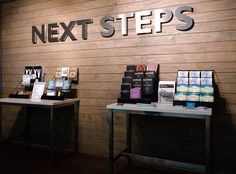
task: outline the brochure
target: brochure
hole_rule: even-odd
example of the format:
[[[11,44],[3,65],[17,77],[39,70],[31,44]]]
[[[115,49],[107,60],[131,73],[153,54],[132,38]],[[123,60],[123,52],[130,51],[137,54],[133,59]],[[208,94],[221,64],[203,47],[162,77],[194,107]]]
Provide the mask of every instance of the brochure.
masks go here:
[[[31,99],[34,100],[40,100],[42,95],[43,95],[45,87],[45,82],[35,82],[33,88]]]
[[[158,102],[163,103],[172,103],[174,99],[175,89],[175,81],[161,81],[159,82],[158,95]]]

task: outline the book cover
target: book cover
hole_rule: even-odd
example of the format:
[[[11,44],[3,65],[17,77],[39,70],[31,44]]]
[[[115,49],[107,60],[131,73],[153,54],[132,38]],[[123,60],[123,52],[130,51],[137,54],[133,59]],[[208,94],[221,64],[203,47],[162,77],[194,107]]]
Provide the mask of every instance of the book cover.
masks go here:
[[[200,93],[189,93],[191,92],[187,93],[187,99],[186,97],[187,101],[199,102],[200,100]]]
[[[187,71],[178,71],[177,75],[179,79],[180,78],[188,78],[188,76],[189,72]]]
[[[208,71],[210,70],[206,71],[201,71],[201,77],[204,78],[212,78],[213,76],[213,71]]]
[[[136,71],[136,65],[127,65],[126,68],[127,71],[131,70],[132,71]]]
[[[139,79],[144,77],[144,72],[135,72],[134,77],[135,79]]]
[[[59,66],[56,70],[55,78],[62,78],[62,68],[60,67]]]
[[[130,91],[130,98],[133,99],[141,99],[141,88],[137,87],[135,88],[131,88]]]
[[[47,96],[56,96],[56,90],[47,90]]]
[[[59,78],[60,79],[56,79],[56,88],[62,88],[63,86],[63,79]]]
[[[130,71],[125,71],[124,73],[124,77],[129,77],[134,78],[135,71],[134,71],[128,70]]]
[[[200,71],[189,71],[189,77],[192,78],[200,78]]]
[[[133,88],[138,87],[142,89],[142,79],[133,79],[132,86]]]
[[[213,84],[213,82],[212,78],[201,78],[200,83],[202,84],[200,85],[205,85],[212,86]]]
[[[129,99],[130,97],[130,90],[121,90],[120,93],[121,98],[125,99]]]
[[[158,68],[158,64],[148,64],[146,70],[147,71],[152,71],[157,72]]]
[[[200,85],[200,78],[189,78],[189,85]]]
[[[150,78],[154,78],[155,80],[156,76],[156,72],[154,71],[145,71],[145,77]]]
[[[34,100],[40,100],[42,95],[43,95],[45,87],[45,82],[35,82],[33,88],[31,99]]]
[[[51,90],[55,90],[56,88],[56,81],[54,80],[49,80],[48,83],[48,89]]]
[[[42,81],[43,79],[43,67],[41,66],[34,66],[33,68],[33,72],[35,79],[38,79],[38,81]]]
[[[31,74],[24,74],[22,77],[22,86],[30,86],[31,84],[31,80],[33,77],[33,75]]]
[[[183,77],[185,78],[179,77],[177,79],[177,84],[180,85],[188,85],[189,83],[189,78],[187,78]]]
[[[33,67],[34,66],[25,66],[24,74],[29,75],[34,74]]]
[[[69,72],[70,68],[68,67],[62,67],[61,70],[61,76],[64,77],[69,77]]]
[[[146,71],[146,65],[145,64],[141,64],[136,66],[136,71],[142,71],[142,72]]]
[[[65,92],[70,92],[71,88],[71,80],[63,80],[63,83],[62,90],[60,91]]]
[[[151,78],[144,78],[143,81],[143,97],[152,97],[154,94],[154,80]]]
[[[121,90],[130,90],[131,86],[131,84],[129,83],[122,83],[121,86]]]
[[[132,84],[132,77],[123,77],[122,79],[122,83],[127,83]]]
[[[77,80],[78,70],[76,67],[71,67],[70,69],[69,76],[70,80],[72,80],[76,81]]]
[[[172,103],[174,99],[175,89],[175,81],[161,81],[159,82],[158,95],[158,102],[163,103]]]

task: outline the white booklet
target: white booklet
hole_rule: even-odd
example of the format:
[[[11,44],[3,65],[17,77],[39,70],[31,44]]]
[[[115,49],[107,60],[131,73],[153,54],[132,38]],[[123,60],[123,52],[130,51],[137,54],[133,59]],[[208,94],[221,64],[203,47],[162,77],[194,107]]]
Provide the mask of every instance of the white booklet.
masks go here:
[[[175,81],[159,81],[158,96],[158,102],[165,103],[172,103],[174,99],[175,91]]]
[[[41,100],[41,96],[43,95],[45,87],[45,82],[35,82],[33,88],[31,99],[34,100]]]

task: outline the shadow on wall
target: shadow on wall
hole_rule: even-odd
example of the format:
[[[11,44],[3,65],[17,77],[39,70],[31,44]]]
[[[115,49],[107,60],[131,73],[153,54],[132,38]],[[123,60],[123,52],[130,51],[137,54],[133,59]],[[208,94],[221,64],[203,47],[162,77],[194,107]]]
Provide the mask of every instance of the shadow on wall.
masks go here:
[[[212,156],[213,170],[218,171],[226,173],[235,173],[236,167],[235,163],[236,155],[236,131],[235,124],[233,121],[233,116],[230,112],[229,108],[227,107],[229,104],[224,97],[221,97],[220,94],[218,86],[216,86],[216,91],[215,89],[216,97],[216,103],[213,110],[212,125]]]
[[[132,132],[133,136],[133,150],[135,153],[155,157],[172,160],[200,164],[205,164],[205,124],[204,120],[180,118],[150,117],[146,118],[142,116],[134,116],[132,121],[133,123],[133,128]],[[216,172],[234,173],[236,169],[235,161],[236,157],[236,131],[232,121],[232,117],[227,108],[227,103],[224,98],[220,98],[218,87],[216,87],[215,92],[216,105],[213,108],[213,113],[211,125],[211,139],[212,151],[211,155],[212,161],[212,170]]]
[[[31,107],[32,108],[28,108],[29,122],[29,133],[28,135],[30,140],[28,141],[31,143],[41,145],[48,145],[50,142],[50,110],[48,109],[43,108]],[[69,148],[73,147],[74,127],[73,109],[71,105],[66,107],[56,109],[55,126],[55,143],[60,146],[64,147]],[[23,113],[23,110],[21,110],[17,117],[15,122],[10,132],[9,137],[10,139],[14,139],[20,137],[24,137],[26,134],[25,129],[26,131],[26,118]]]

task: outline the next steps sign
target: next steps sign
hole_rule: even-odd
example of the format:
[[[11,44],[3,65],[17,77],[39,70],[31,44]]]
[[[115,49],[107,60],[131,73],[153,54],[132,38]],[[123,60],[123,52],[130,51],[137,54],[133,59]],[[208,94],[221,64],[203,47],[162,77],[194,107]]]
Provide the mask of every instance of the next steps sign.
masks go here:
[[[129,19],[134,18],[135,20],[135,28],[137,34],[150,34],[153,32],[153,28],[148,28],[148,25],[154,23],[154,31],[159,34],[162,30],[162,24],[170,22],[174,16],[178,20],[183,22],[182,24],[178,24],[175,26],[176,30],[185,31],[190,30],[194,25],[194,20],[190,17],[183,13],[188,12],[194,12],[193,7],[189,6],[181,6],[176,9],[174,13],[168,9],[156,9],[153,11],[149,10],[132,13],[119,14],[116,18],[112,16],[105,16],[100,19],[100,24],[103,29],[100,33],[102,37],[112,37],[115,32],[115,28],[112,24],[115,20],[120,21],[121,27],[121,35],[126,36],[128,35],[128,27]],[[88,35],[88,26],[93,23],[93,19],[81,19],[83,20],[72,21],[71,20],[67,26],[64,22],[56,23],[52,23],[45,25],[46,24],[41,25],[41,28],[37,28],[36,26],[32,26],[32,43],[37,45],[37,37],[42,43],[51,42],[63,42],[69,37],[73,41],[78,40],[72,32],[73,28],[77,25],[81,25],[82,29],[82,39],[87,41]],[[59,39],[59,26],[64,30]],[[154,20],[147,18],[150,16],[154,16]]]

